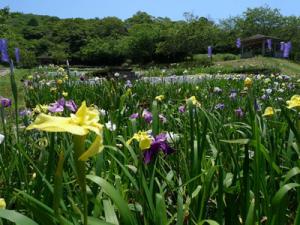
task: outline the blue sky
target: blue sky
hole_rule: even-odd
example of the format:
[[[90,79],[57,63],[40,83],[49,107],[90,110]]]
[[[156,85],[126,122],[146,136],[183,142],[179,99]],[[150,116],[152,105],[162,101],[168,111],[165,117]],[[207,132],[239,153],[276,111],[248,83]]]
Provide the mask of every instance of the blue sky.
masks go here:
[[[229,17],[230,16],[240,15],[247,8],[268,5],[274,8],[279,8],[284,15],[295,15],[300,16],[300,0],[0,0],[0,7],[9,6],[11,11],[15,11],[27,13],[31,13],[56,16],[63,18],[77,17],[88,18],[93,18],[97,17],[101,18],[107,16],[116,16],[122,19],[128,18],[138,11],[144,11],[154,16],[168,17],[174,20],[178,20],[183,19],[183,12],[192,12],[196,15],[201,16],[208,16],[212,19],[216,20]]]

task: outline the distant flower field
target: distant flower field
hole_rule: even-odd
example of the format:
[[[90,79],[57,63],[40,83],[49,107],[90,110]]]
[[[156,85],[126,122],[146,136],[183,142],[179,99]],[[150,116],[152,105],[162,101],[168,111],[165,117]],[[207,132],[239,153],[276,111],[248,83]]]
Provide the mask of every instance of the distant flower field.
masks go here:
[[[0,97],[1,115],[0,154],[0,217],[19,224],[92,224],[159,225],[244,224],[248,225],[261,224],[277,225],[300,224],[300,163],[300,81],[290,76],[277,74],[265,75],[235,75],[197,80],[199,82],[151,82],[147,80],[122,80],[117,77],[108,80],[99,78],[90,83],[84,76],[73,76],[62,68],[52,67],[58,73],[51,77],[48,70],[38,70],[24,79],[26,108],[17,108],[15,102],[5,96]],[[12,89],[15,93],[14,79],[12,75]]]

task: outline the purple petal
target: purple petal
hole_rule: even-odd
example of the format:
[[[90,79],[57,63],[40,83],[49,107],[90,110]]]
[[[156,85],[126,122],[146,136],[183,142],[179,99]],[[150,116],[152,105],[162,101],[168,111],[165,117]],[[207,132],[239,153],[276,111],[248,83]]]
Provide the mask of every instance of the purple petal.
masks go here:
[[[139,117],[139,114],[137,113],[133,113],[132,116],[131,114],[129,118],[131,119],[135,119]]]
[[[156,153],[156,151],[154,151],[150,148],[149,150],[145,150],[144,153],[144,163],[146,164],[150,163],[152,159]]]
[[[51,105],[48,107],[48,111],[53,112],[51,113],[59,112],[63,112],[64,110],[64,106],[61,105],[56,102],[56,103],[49,104]]]
[[[4,107],[4,108],[9,107],[10,107],[12,103],[11,101],[12,100],[1,96],[0,97],[0,105]]]
[[[183,106],[179,106],[178,110],[180,113],[184,113],[185,111],[185,106],[181,105]]]
[[[174,152],[175,150],[169,146],[170,145],[165,142],[164,142],[160,144],[160,147],[164,154],[167,155],[168,155]]]
[[[65,105],[70,111],[75,112],[76,112],[77,108],[77,106],[73,100],[68,100],[70,101],[66,101]]]
[[[160,113],[159,118],[162,123],[166,123],[167,121],[166,117],[165,117],[161,114]]]
[[[147,123],[151,123],[152,121],[152,117],[153,119],[152,114],[152,113],[147,110],[144,110],[143,112],[143,116],[145,120]]]

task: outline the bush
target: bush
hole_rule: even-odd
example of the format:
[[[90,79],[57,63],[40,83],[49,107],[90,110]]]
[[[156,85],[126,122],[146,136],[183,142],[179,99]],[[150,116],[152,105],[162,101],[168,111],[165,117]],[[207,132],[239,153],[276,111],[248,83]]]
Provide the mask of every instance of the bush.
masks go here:
[[[220,55],[220,57],[222,60],[223,61],[227,61],[234,60],[238,59],[238,56],[233,54],[224,54]]]

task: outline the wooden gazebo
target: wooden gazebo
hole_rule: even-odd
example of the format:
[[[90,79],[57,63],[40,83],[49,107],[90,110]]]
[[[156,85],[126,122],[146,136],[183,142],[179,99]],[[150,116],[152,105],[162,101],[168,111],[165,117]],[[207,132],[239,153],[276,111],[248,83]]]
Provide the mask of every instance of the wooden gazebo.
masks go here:
[[[282,52],[280,49],[280,43],[282,40],[276,37],[261,35],[262,34],[258,34],[241,40],[241,56],[242,58],[246,58],[253,57],[257,55],[267,56],[274,57],[278,57],[276,58],[282,57]],[[271,49],[268,48],[268,40],[270,40],[271,45]]]
[[[49,64],[54,63],[54,59],[53,57],[46,54],[44,54],[42,55],[37,57],[37,59],[39,63],[39,64],[43,65],[44,64]]]

